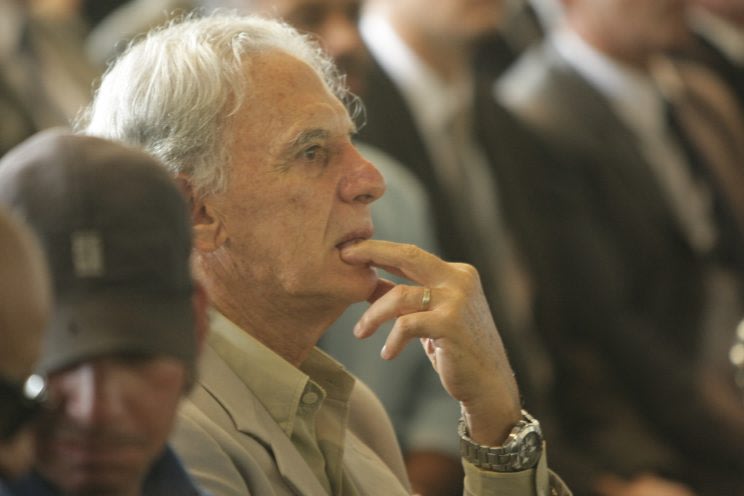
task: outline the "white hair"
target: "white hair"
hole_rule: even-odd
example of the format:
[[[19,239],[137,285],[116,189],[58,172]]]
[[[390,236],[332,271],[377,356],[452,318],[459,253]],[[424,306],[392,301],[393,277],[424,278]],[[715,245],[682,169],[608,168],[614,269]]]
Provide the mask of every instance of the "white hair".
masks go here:
[[[241,16],[225,13],[217,13],[201,18],[191,16],[152,31],[142,39],[133,43],[106,72],[91,104],[83,114],[78,124],[86,133],[117,140],[143,148],[161,160],[172,173],[188,175],[195,194],[204,195],[225,190],[230,159],[226,144],[230,138],[227,122],[241,107],[250,91],[250,77],[246,77],[245,68],[250,66],[252,56],[270,51],[284,52],[308,64],[318,75],[332,93],[346,103],[358,101],[347,91],[344,77],[339,75],[334,64],[315,41],[284,23],[255,16]]]

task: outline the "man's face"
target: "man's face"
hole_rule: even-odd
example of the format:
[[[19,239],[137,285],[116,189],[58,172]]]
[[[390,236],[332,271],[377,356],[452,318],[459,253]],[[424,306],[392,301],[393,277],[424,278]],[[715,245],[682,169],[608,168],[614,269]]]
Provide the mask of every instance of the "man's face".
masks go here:
[[[151,464],[161,453],[172,426],[175,413],[186,384],[186,369],[182,363],[174,358],[123,355],[98,358],[55,372],[49,376],[49,395],[53,408],[40,424],[37,443],[37,466],[41,474],[65,493],[98,494],[123,494],[139,488]]]
[[[642,59],[660,52],[679,47],[689,39],[689,30],[686,19],[686,10],[687,0],[569,0],[569,16],[583,27],[583,31],[590,33],[590,41],[602,50],[612,54]]]
[[[503,19],[505,8],[505,0],[389,0],[404,14],[406,25],[414,25],[416,29],[432,39],[461,44],[470,44],[485,36],[493,34],[498,28]]]
[[[347,82],[352,92],[359,95],[364,93],[363,83],[370,61],[358,29],[358,22],[360,10],[360,0],[259,0],[259,4],[262,11],[279,17],[300,31],[317,35],[324,49],[334,60],[342,72],[347,75]]]
[[[222,223],[227,240],[215,253],[215,257],[225,257],[214,263],[228,267],[238,281],[248,285],[247,289],[277,304],[283,296],[319,298],[337,303],[364,300],[374,289],[377,279],[373,270],[365,266],[350,266],[340,259],[341,244],[368,238],[373,234],[369,205],[384,193],[384,181],[377,169],[360,155],[349,140],[355,127],[341,102],[329,92],[312,69],[294,57],[278,52],[268,52],[252,58],[247,75],[252,92],[230,126],[232,159],[226,191],[204,199]]]

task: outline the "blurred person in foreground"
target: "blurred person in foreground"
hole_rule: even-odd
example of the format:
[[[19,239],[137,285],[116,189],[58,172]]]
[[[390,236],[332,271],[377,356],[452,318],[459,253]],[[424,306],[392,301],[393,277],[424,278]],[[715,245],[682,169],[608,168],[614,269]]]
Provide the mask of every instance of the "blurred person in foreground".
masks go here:
[[[51,309],[49,277],[45,260],[36,240],[28,229],[2,209],[0,213],[0,323],[0,417],[0,495],[10,495],[5,484],[24,474],[30,468],[33,457],[33,441],[31,425],[41,409],[43,394],[43,379],[39,376],[32,374],[41,346],[42,331]]]
[[[107,141],[54,130],[36,135],[9,152],[0,163],[0,203],[13,210],[36,231],[50,265],[56,302],[44,338],[38,371],[48,376],[48,407],[37,423],[36,461],[33,473],[9,485],[11,494],[35,496],[48,495],[104,494],[122,496],[201,495],[166,443],[181,399],[193,383],[198,340],[206,329],[204,292],[192,281],[189,264],[191,236],[185,200],[174,181],[148,154]]]
[[[547,468],[537,422],[521,412],[519,392],[473,267],[448,263],[414,246],[374,240],[369,206],[384,193],[382,175],[350,143],[355,127],[343,102],[346,92],[330,59],[315,44],[286,25],[256,17],[216,16],[187,20],[155,32],[126,52],[104,77],[87,119],[87,131],[138,144],[162,159],[190,192],[195,241],[194,262],[213,302],[211,329],[196,389],[182,409],[173,442],[193,475],[208,489],[220,495],[271,494],[410,494],[404,463],[387,415],[371,390],[314,346],[326,330],[350,304],[367,299],[373,302],[353,331],[360,338],[372,335],[382,322],[398,318],[380,354],[393,360],[408,342],[418,337],[448,393],[462,405],[461,429],[466,494],[567,494],[565,487]],[[375,266],[410,279],[413,285],[395,285],[376,276]],[[486,460],[472,455],[488,451],[504,455]]]
[[[426,495],[451,495],[461,492],[462,476],[458,439],[452,436],[449,427],[459,419],[459,409],[442,388],[426,356],[414,347],[406,347],[396,360],[382,365],[377,349],[381,348],[392,326],[391,322],[387,323],[365,343],[358,340],[349,332],[368,306],[365,301],[350,306],[326,332],[318,343],[319,347],[338,360],[377,394],[391,419],[403,452],[409,477],[414,491]],[[357,23],[361,4],[360,0],[283,0],[279,2],[264,0],[204,0],[207,6],[238,8],[242,13],[273,16],[289,23],[297,30],[316,36],[321,45],[345,76],[350,91],[364,99],[366,73],[371,69],[371,61],[362,42]],[[407,168],[379,149],[354,138],[354,144],[362,155],[374,164],[385,178],[386,194],[372,205],[372,218],[375,228],[375,238],[413,244],[433,253],[437,253],[430,203],[422,184]],[[393,275],[385,274],[392,279],[403,283]]]

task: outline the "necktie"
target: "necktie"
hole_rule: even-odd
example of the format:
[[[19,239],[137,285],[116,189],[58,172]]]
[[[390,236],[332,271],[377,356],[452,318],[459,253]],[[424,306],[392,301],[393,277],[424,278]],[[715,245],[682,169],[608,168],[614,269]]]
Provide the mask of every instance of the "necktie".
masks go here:
[[[675,138],[684,154],[692,175],[707,184],[712,192],[715,222],[719,233],[718,248],[725,258],[740,257],[742,238],[744,231],[744,123],[735,101],[727,98],[726,91],[707,73],[694,67],[687,71],[679,70],[667,64],[657,77],[666,96],[665,107],[668,129]]]

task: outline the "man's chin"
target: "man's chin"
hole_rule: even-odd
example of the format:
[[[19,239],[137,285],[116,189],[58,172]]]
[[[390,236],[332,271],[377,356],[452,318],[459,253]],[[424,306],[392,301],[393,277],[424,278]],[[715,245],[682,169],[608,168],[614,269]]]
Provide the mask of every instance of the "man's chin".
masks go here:
[[[377,272],[374,268],[368,267],[360,268],[360,272],[364,272],[360,277],[358,291],[354,292],[355,299],[352,303],[367,301],[374,293],[379,283],[379,277]]]
[[[119,455],[100,453],[100,457],[91,456],[90,453],[69,453],[67,458],[56,458],[63,461],[49,464],[41,460],[39,469],[40,473],[55,486],[63,490],[64,494],[83,495],[93,494],[104,495],[110,495],[131,494],[134,487],[141,481],[144,476],[143,462],[138,454],[127,450],[123,450]]]
[[[367,300],[374,292],[378,284],[379,278],[375,269],[367,266],[346,266],[351,270],[345,273],[342,278],[337,284],[332,294],[335,302],[349,305]]]
[[[51,480],[52,484],[62,490],[64,494],[77,495],[90,495],[113,496],[133,494],[133,488],[138,484],[140,484],[139,479],[134,473],[117,470],[107,470],[101,467],[94,469],[75,469],[70,471],[63,475],[63,481],[56,477]]]

